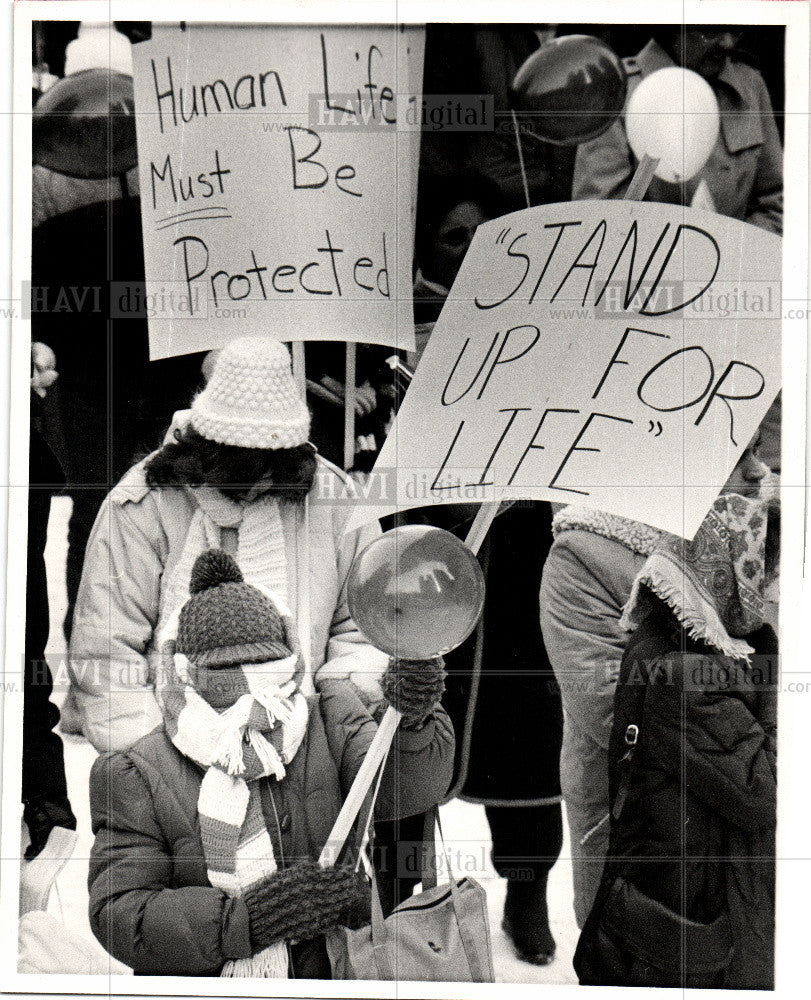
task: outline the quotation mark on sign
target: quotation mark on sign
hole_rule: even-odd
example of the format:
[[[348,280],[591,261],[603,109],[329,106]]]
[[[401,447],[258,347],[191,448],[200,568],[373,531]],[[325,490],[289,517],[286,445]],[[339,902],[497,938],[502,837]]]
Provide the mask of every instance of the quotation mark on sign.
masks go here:
[[[648,432],[653,434],[653,436],[657,437],[661,435],[663,429],[662,425],[658,420],[655,424],[652,420],[649,423],[649,430]]]
[[[509,227],[502,230],[497,237],[495,242],[496,244],[503,243],[510,231]]]

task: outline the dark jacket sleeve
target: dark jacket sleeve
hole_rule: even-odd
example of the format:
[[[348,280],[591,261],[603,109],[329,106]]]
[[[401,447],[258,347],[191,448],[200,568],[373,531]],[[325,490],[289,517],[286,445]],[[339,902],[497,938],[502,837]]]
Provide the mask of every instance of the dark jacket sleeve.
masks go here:
[[[95,936],[114,957],[141,974],[214,975],[228,959],[251,957],[248,911],[244,901],[209,886],[173,887],[173,860],[157,820],[153,795],[133,761],[124,754],[114,753],[101,756],[93,765],[90,778],[90,801],[94,839],[89,868],[90,923]]]
[[[434,715],[420,731],[398,730],[392,743],[376,804],[375,816],[377,820],[389,820],[418,814],[424,812],[441,801],[451,784],[455,743],[452,725],[444,709],[439,706]],[[332,756],[338,763],[343,797],[347,794],[379,727],[350,684],[340,681],[330,681],[320,685],[321,707]]]
[[[660,661],[660,681],[649,685],[645,701],[645,742],[648,750],[668,772],[678,778],[685,767],[687,786],[691,793],[731,824],[748,832],[754,832],[776,822],[776,759],[774,733],[755,707],[763,702],[755,692],[736,691],[736,678],[742,678],[742,663],[727,657],[675,653]]]

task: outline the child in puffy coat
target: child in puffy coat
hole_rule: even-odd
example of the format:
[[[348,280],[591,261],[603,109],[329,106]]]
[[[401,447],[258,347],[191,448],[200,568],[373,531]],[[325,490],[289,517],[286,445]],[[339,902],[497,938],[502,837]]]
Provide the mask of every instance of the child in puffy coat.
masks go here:
[[[142,974],[330,978],[324,935],[341,923],[354,927],[366,919],[368,887],[348,866],[319,867],[317,860],[378,727],[351,683],[327,681],[316,696],[307,699],[298,688],[303,669],[289,613],[266,587],[246,585],[234,560],[221,550],[208,550],[193,565],[189,599],[167,624],[161,639],[163,674],[158,680],[164,723],[127,751],[101,755],[91,771],[91,810],[95,839],[89,871],[90,915],[93,932],[112,955]],[[378,820],[422,813],[441,801],[451,782],[454,748],[453,728],[439,702],[444,689],[442,660],[417,663],[392,660],[382,683],[387,699],[405,714],[385,767],[375,809]]]

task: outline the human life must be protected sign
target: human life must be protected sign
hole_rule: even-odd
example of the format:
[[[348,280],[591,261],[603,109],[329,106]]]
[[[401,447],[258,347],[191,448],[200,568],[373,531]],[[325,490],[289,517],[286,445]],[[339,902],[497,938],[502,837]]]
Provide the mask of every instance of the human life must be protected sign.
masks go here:
[[[152,39],[133,48],[135,102],[151,357],[155,359],[217,347],[237,336],[266,334],[282,340],[338,340],[380,343],[407,349],[413,346],[413,313],[411,301],[412,217],[420,133],[404,124],[404,110],[421,95],[423,29],[368,26],[324,27],[184,24],[154,25]]]
[[[556,204],[522,210],[480,226],[436,326],[351,523],[355,525],[393,511],[435,503],[526,498],[581,504],[637,520],[691,538],[778,392],[781,379],[781,239],[745,223],[713,213],[668,205],[626,201],[594,201]]]

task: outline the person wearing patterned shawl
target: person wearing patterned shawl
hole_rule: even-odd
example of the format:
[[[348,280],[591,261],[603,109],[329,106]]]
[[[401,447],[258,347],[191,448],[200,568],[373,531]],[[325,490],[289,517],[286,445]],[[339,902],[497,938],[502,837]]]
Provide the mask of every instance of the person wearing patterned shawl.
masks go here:
[[[619,626],[622,609],[630,597],[634,580],[664,534],[654,527],[607,513],[572,505],[559,510],[553,521],[554,542],[544,567],[540,594],[541,626],[546,649],[561,690],[564,712],[563,741],[560,760],[560,776],[571,843],[575,918],[582,929],[598,888],[608,843],[608,749],[613,717],[613,700],[621,659],[629,637]],[[763,493],[762,485],[770,470],[759,460],[760,432],[743,453],[722,492],[755,498]]]
[[[764,621],[766,587],[775,575],[779,546],[779,511],[759,500],[732,494],[717,498],[692,541],[664,535],[639,572],[619,624],[632,633],[620,666],[609,751],[610,840],[600,887],[582,933],[574,962],[581,984],[694,988],[773,989],[776,797],[777,637]]]
[[[340,679],[325,682],[317,695],[307,698],[300,688],[305,668],[291,612],[266,585],[246,583],[234,559],[219,548],[202,552],[192,568],[188,599],[167,621],[159,637],[161,668],[156,684],[164,723],[125,752],[105,753],[91,771],[91,809],[95,839],[89,870],[90,915],[93,932],[110,953],[138,973],[266,978],[331,978],[324,935],[340,924],[357,927],[368,918],[368,885],[345,860],[327,868],[316,863],[377,729],[377,721],[353,686]],[[391,661],[381,684],[388,700],[404,713],[381,779],[374,817],[389,820],[423,812],[439,803],[451,783],[454,748],[453,728],[439,701],[444,690],[444,665],[441,658],[420,663]]]

